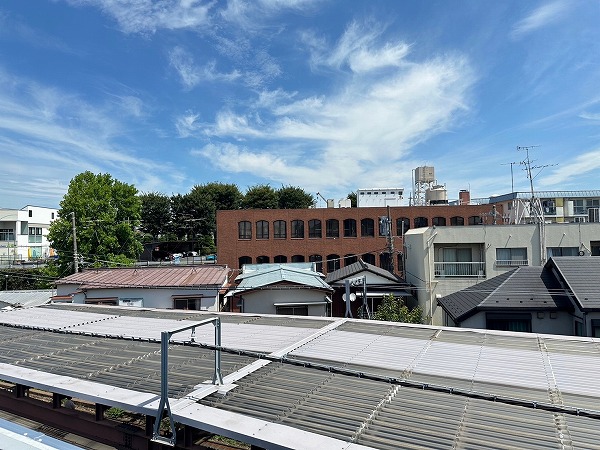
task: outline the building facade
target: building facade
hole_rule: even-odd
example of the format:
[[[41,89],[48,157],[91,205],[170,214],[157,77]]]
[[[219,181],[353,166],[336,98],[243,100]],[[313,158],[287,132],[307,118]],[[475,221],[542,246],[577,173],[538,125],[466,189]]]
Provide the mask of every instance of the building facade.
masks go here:
[[[489,205],[464,205],[458,206],[438,205],[432,206],[389,207],[392,240],[394,250],[390,259],[390,245],[385,226],[380,226],[380,218],[387,217],[388,208],[382,207],[354,208],[326,208],[271,210],[239,210],[217,211],[217,256],[220,264],[225,264],[234,269],[241,269],[244,264],[303,262],[314,262],[318,271],[329,273],[356,262],[360,256],[366,263],[388,269],[392,259],[395,273],[402,273],[402,237],[409,229],[432,226],[454,228],[493,222]]]
[[[406,281],[416,287],[419,303],[433,324],[446,325],[447,323],[441,308],[437,308],[437,299],[474,285],[520,266],[542,266],[551,256],[588,256],[600,254],[600,223],[580,223],[546,224],[543,228],[536,224],[529,224],[494,226],[485,225],[470,227],[433,227],[410,230],[405,234],[405,247]]]
[[[21,209],[0,209],[0,264],[9,265],[16,262],[37,260],[54,256],[54,251],[50,246],[47,237],[49,226],[57,217],[58,209],[27,205]]]

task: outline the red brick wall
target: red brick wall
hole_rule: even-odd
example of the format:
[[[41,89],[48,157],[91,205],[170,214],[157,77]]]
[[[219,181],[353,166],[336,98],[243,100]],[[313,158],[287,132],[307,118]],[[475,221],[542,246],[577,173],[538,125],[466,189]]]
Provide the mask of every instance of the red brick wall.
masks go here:
[[[239,269],[239,257],[250,256],[254,264],[258,256],[268,256],[271,263],[276,255],[285,255],[290,263],[293,255],[303,255],[307,263],[310,255],[317,254],[321,255],[323,260],[323,271],[326,272],[326,257],[330,254],[336,254],[343,258],[346,254],[356,254],[373,253],[376,257],[376,265],[379,265],[379,253],[387,249],[387,238],[379,235],[379,217],[387,215],[387,207],[364,207],[362,208],[322,208],[291,210],[241,210],[217,211],[217,259],[220,264],[225,264],[234,269]],[[396,236],[396,219],[403,217],[409,218],[413,229],[415,217],[426,217],[431,227],[433,217],[444,217],[449,227],[451,217],[462,216],[466,227],[471,216],[482,217],[483,224],[491,224],[493,219],[489,216],[491,205],[463,205],[459,206],[437,205],[435,206],[402,206],[389,208],[392,221],[392,232]],[[361,237],[360,221],[364,218],[372,218],[375,223],[375,237]],[[274,220],[285,220],[287,224],[287,239],[273,239],[273,224]],[[326,238],[326,219],[339,219],[340,238]],[[308,238],[308,221],[312,219],[319,219],[322,223],[322,238]],[[252,225],[252,240],[242,240],[238,239],[238,225],[239,221],[249,221]],[[269,221],[269,239],[256,240],[256,223],[259,219]],[[303,239],[291,238],[291,220],[304,220],[305,235]],[[357,225],[357,237],[344,237],[343,221],[348,218],[356,219]],[[401,238],[395,237],[394,242],[395,250],[401,250]],[[497,212],[501,215],[503,211],[500,207]],[[395,265],[397,269],[397,259]]]

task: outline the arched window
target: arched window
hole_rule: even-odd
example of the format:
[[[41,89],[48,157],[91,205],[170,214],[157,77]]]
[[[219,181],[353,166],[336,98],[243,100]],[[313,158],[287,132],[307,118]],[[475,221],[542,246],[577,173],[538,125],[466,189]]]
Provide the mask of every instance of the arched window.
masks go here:
[[[301,263],[305,262],[305,257],[302,255],[293,255],[291,259],[291,262],[294,263]]]
[[[322,273],[323,269],[322,256],[317,254],[314,254],[309,256],[309,262],[315,263],[315,270]]]
[[[274,263],[282,264],[283,263],[287,263],[287,256],[283,255],[278,255],[274,257]]]
[[[451,226],[464,226],[464,218],[459,216],[453,216],[455,217],[451,217],[450,222]]]
[[[415,228],[426,227],[428,226],[428,219],[425,217],[416,217],[414,220],[414,226]]]
[[[277,239],[286,239],[287,235],[286,228],[286,221],[282,220],[276,220],[273,225],[274,231],[274,238]]]
[[[256,260],[256,263],[259,264],[266,264],[270,262],[270,258],[267,256],[258,256]]]
[[[396,235],[399,236],[403,236],[410,228],[410,219],[405,217],[401,217],[396,220]]]
[[[251,222],[247,221],[240,221],[238,224],[238,238],[241,239],[248,240],[252,238],[252,227]]]
[[[256,239],[269,239],[269,222],[264,220],[261,220],[256,222]]]
[[[309,230],[309,238],[321,238],[322,236],[322,232],[321,221],[317,219],[311,219],[313,220],[309,220],[308,224]]]
[[[468,219],[468,224],[471,225],[481,225],[483,222],[481,217],[479,216],[470,216]]]
[[[363,218],[361,221],[361,236],[364,237],[374,237],[374,220],[370,218]]]
[[[357,256],[353,254],[348,254],[344,256],[344,266],[348,266],[356,262],[357,262]]]
[[[302,220],[294,220],[292,221],[291,222],[291,237],[294,238],[304,238],[304,221]]]
[[[339,236],[339,221],[336,219],[328,219],[326,222],[326,237],[329,238],[338,238]]]
[[[345,219],[343,223],[344,223],[344,237],[357,237],[356,220],[354,219]]]
[[[446,218],[444,217],[433,217],[432,220],[432,225],[435,226],[446,226]]]
[[[386,252],[384,252],[380,254],[380,266],[381,268],[386,270],[390,270],[391,266],[391,261],[390,254]]]
[[[336,270],[340,269],[340,259],[339,255],[335,254],[329,254],[331,255],[327,255],[327,272],[330,273]]]
[[[362,255],[362,260],[366,263],[373,265],[377,264],[376,263],[376,260],[375,255],[374,255],[371,253],[367,253]]]
[[[252,264],[252,258],[248,256],[243,256],[241,257],[240,257],[238,262],[239,264],[239,269],[242,269],[244,265],[248,264]]]

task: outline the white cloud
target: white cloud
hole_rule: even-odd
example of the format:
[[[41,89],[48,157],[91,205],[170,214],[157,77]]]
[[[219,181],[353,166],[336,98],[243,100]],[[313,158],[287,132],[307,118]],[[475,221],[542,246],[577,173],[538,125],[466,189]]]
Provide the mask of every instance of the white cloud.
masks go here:
[[[584,112],[579,115],[580,118],[593,121],[600,121],[600,113],[592,113]]]
[[[219,73],[216,69],[216,63],[212,61],[201,67],[195,64],[193,57],[191,54],[181,47],[175,47],[169,54],[170,65],[177,71],[182,83],[187,89],[191,89],[203,81],[215,82],[213,81],[225,81],[230,82],[240,77],[239,72],[235,71],[228,73]]]
[[[582,154],[578,155],[572,162],[562,163],[549,175],[542,177],[539,182],[540,186],[545,187],[551,187],[571,182],[575,182],[585,175],[600,169],[600,148],[598,148]]]
[[[197,122],[199,115],[194,113],[188,113],[185,115],[177,118],[175,125],[179,136],[183,138],[191,136],[197,130],[199,126]]]
[[[515,24],[511,32],[511,36],[514,38],[518,38],[526,34],[549,25],[558,21],[562,18],[564,12],[567,8],[567,4],[564,0],[559,0],[541,6],[532,11],[529,15]]]
[[[96,6],[117,21],[122,31],[129,33],[153,33],[160,29],[168,29],[173,30],[190,28],[195,29],[207,26],[210,21],[209,13],[214,3],[197,0],[67,0],[70,4]]]

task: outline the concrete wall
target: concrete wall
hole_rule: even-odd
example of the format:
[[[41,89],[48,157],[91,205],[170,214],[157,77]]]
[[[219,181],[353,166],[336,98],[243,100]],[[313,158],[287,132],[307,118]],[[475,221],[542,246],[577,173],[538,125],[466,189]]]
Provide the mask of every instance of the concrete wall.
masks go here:
[[[544,314],[540,319],[536,311],[531,312],[527,311],[531,316],[532,333],[568,335],[574,335],[574,317],[570,313],[564,312],[556,312],[556,319],[551,319],[549,311],[539,312]],[[481,311],[460,323],[460,328],[467,328],[486,329],[486,311]]]

